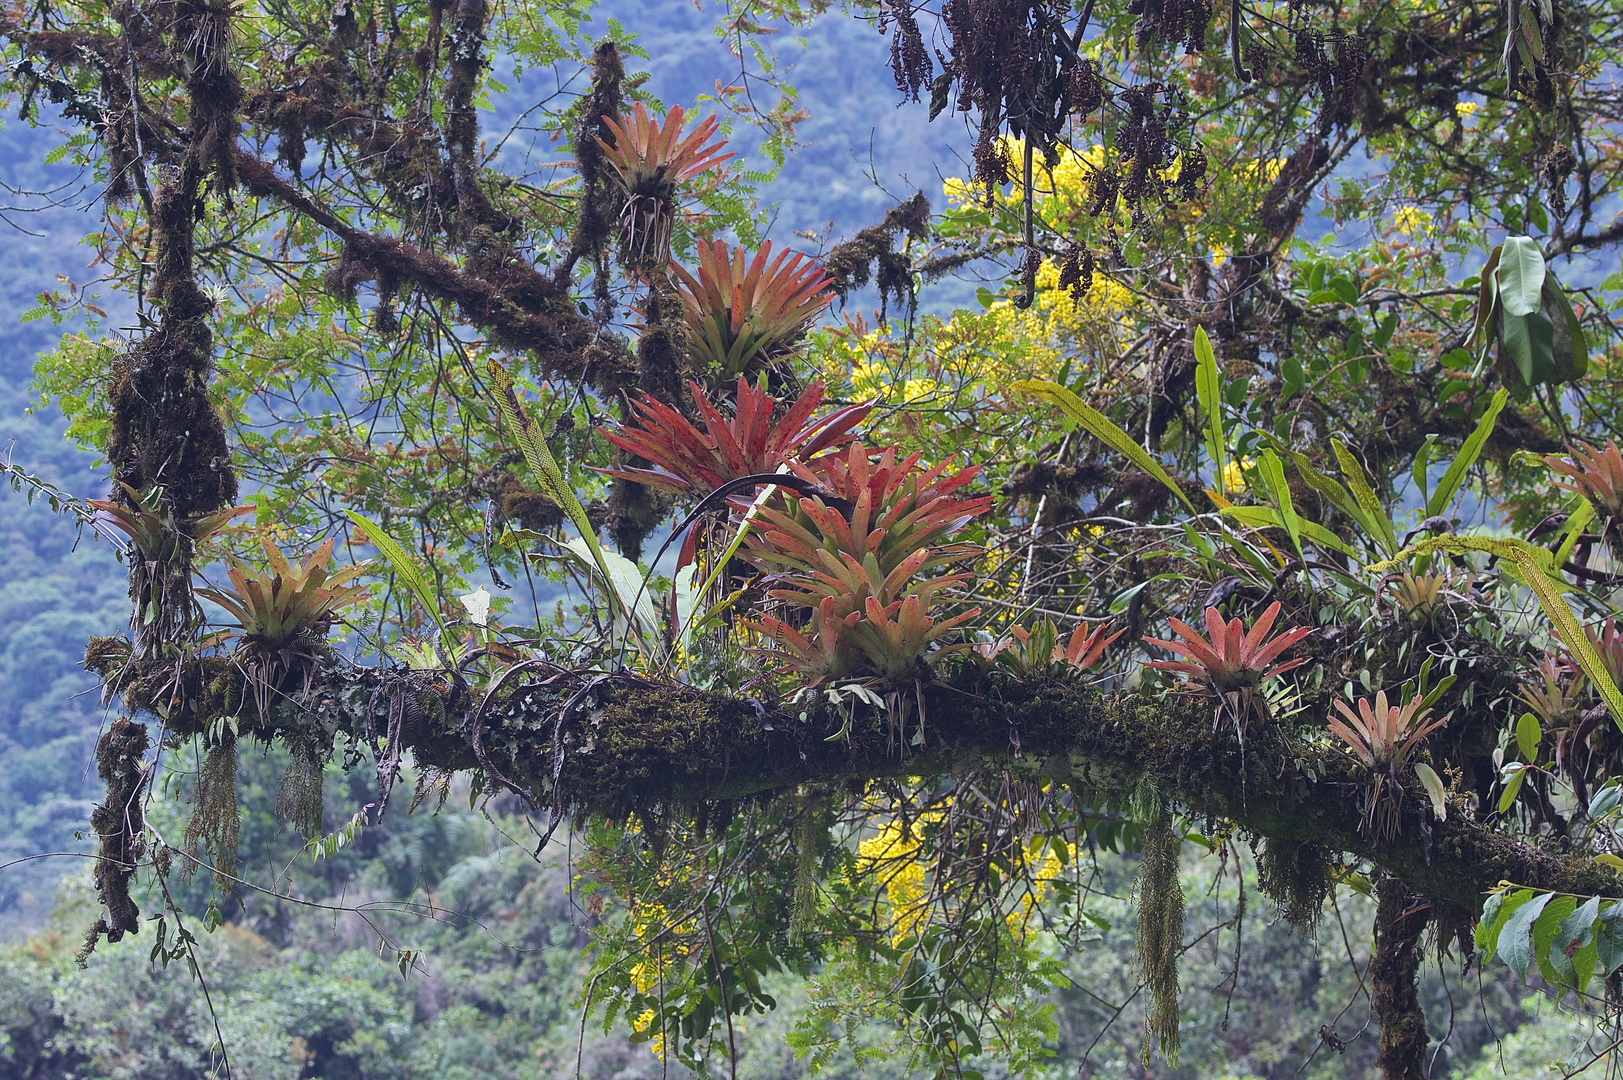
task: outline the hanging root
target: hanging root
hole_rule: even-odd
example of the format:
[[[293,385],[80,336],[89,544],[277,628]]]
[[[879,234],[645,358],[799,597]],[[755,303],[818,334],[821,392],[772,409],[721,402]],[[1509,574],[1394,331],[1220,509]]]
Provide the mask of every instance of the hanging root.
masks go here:
[[[91,822],[100,842],[94,873],[96,889],[107,914],[91,927],[76,958],[82,967],[102,936],[116,944],[126,933],[137,934],[141,912],[128,891],[144,846],[141,837],[144,825],[141,797],[148,776],[143,759],[149,746],[147,726],[118,716],[98,742],[96,752],[98,774],[107,786],[107,797],[92,813]]]
[[[238,749],[236,735],[228,726],[221,724],[222,732],[205,756],[193,794],[193,811],[184,834],[185,849],[196,857],[201,846],[214,869],[216,883],[223,890],[229,889],[237,869],[237,855],[240,830],[237,796]],[[195,870],[196,863],[188,863],[181,873],[188,876]]]
[[[322,835],[323,803],[323,769],[322,756],[308,740],[297,739],[292,742],[290,763],[278,786],[275,803],[276,813],[295,827],[303,838],[312,839]]]
[[[1179,993],[1177,964],[1183,938],[1185,899],[1178,877],[1180,839],[1173,829],[1171,813],[1163,807],[1145,828],[1143,838],[1143,858],[1135,885],[1140,906],[1135,947],[1148,997],[1142,1058],[1147,1066],[1156,1046],[1171,1065],[1176,1066],[1180,1044],[1178,1006]]]

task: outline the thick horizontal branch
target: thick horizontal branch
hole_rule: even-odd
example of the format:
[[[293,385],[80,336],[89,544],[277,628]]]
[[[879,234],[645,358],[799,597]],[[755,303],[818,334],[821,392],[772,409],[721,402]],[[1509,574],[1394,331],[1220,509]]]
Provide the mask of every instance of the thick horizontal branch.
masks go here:
[[[923,746],[908,745],[921,719],[915,694],[905,740],[878,709],[854,718],[849,738],[831,740],[827,717],[803,721],[795,711],[624,675],[597,675],[539,666],[511,671],[494,700],[442,672],[357,667],[332,655],[268,696],[263,716],[238,660],[222,657],[175,663],[130,664],[126,645],[118,639],[94,639],[86,664],[120,693],[132,711],[161,713],[172,736],[190,737],[220,715],[240,715],[246,734],[334,740],[339,733],[373,748],[384,761],[407,749],[420,766],[478,769],[480,756],[539,805],[613,818],[690,814],[701,806],[783,793],[805,783],[835,783],[901,775],[947,775],[988,768],[1023,770],[1124,799],[1146,778],[1190,814],[1228,820],[1273,842],[1306,843],[1363,857],[1399,876],[1411,889],[1473,913],[1500,881],[1581,894],[1623,895],[1623,881],[1584,857],[1546,852],[1471,819],[1457,806],[1439,823],[1417,783],[1404,794],[1397,835],[1377,841],[1362,828],[1360,768],[1338,750],[1313,747],[1285,727],[1252,721],[1243,752],[1228,720],[1215,724],[1210,700],[1183,694],[1104,693],[1067,680],[991,678],[983,682],[940,683],[923,688]]]

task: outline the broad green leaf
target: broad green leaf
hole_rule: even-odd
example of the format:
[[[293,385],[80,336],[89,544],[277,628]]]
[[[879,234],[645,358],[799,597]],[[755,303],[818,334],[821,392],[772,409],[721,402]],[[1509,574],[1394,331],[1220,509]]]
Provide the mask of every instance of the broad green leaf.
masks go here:
[[[1597,949],[1597,974],[1607,978],[1623,964],[1623,903],[1609,901],[1598,917],[1595,927],[1595,945]]]
[[[1549,965],[1556,973],[1562,984],[1582,992],[1593,975],[1597,956],[1594,930],[1599,908],[1599,897],[1592,897],[1562,919],[1556,927],[1546,952]]]
[[[1387,348],[1399,322],[1399,317],[1395,311],[1387,314],[1374,334],[1371,339],[1376,347],[1383,350]]]
[[[1554,354],[1554,328],[1549,318],[1540,310],[1524,316],[1512,316],[1507,313],[1503,319],[1503,341],[1505,350],[1525,384],[1530,387],[1551,381],[1555,375]]]
[[[1496,273],[1498,290],[1504,314],[1513,317],[1526,316],[1540,309],[1546,266],[1541,249],[1536,241],[1526,236],[1513,236],[1504,241]]]
[[[1428,516],[1442,515],[1448,508],[1462,484],[1469,469],[1476,463],[1487,440],[1490,436],[1498,416],[1508,400],[1508,392],[1502,389],[1495,394],[1471,435],[1467,439],[1428,500],[1427,507]]]
[[[1410,470],[1411,478],[1424,499],[1430,502],[1428,493],[1430,488],[1429,469],[1432,451],[1437,441],[1436,434],[1428,434],[1417,451]]]
[[[1498,956],[1524,981],[1533,962],[1533,927],[1552,898],[1552,894],[1545,893],[1532,896],[1513,911],[1505,921],[1498,936],[1497,945]]]
[[[1542,976],[1553,985],[1562,985],[1564,981],[1561,971],[1552,965],[1550,955],[1560,927],[1565,920],[1574,914],[1577,906],[1576,898],[1569,896],[1555,896],[1540,914],[1533,926],[1532,937],[1533,958]]]
[[[1547,273],[1542,296],[1544,313],[1560,326],[1564,324],[1566,344],[1571,353],[1566,359],[1567,372],[1561,372],[1563,358],[1559,354],[1555,358],[1556,376],[1569,380],[1581,378],[1588,373],[1589,362],[1587,342],[1580,321],[1552,270]],[[1557,345],[1561,344],[1562,334],[1556,333]]]
[[[1536,763],[1537,754],[1542,734],[1538,720],[1532,712],[1523,712],[1516,725],[1515,737],[1524,761],[1530,764]]]
[[[689,648],[692,632],[691,622],[700,599],[699,586],[694,582],[698,569],[697,565],[691,564],[677,571],[673,579],[673,615],[675,622],[676,640],[682,649]]]
[[[1446,820],[1447,812],[1447,803],[1445,789],[1439,776],[1429,764],[1421,762],[1415,764],[1415,770],[1432,804],[1435,817],[1440,821]]]
[[[1506,921],[1523,905],[1532,899],[1534,894],[1531,889],[1521,889],[1514,892],[1503,890],[1492,893],[1486,902],[1476,930],[1475,943],[1484,956],[1484,963],[1497,953],[1499,940]]]
[[[636,629],[646,642],[651,643],[658,640],[658,621],[652,599],[644,585],[644,575],[635,563],[614,551],[600,550],[602,565],[605,569],[602,576],[620,613],[635,612]],[[598,561],[590,547],[581,537],[575,537],[562,544],[588,572],[598,568]]]
[[[1508,811],[1515,801],[1525,780],[1525,769],[1518,767],[1511,775],[1504,788],[1497,805],[1498,812],[1502,814]]]
[[[1623,785],[1614,779],[1599,791],[1591,798],[1586,812],[1591,821],[1598,821],[1617,809],[1623,801]]]
[[[1206,446],[1214,471],[1213,488],[1220,494],[1226,493],[1226,444],[1222,415],[1222,400],[1220,376],[1213,349],[1204,328],[1196,326],[1194,338],[1194,350],[1197,362],[1196,380],[1198,402],[1207,419]]]
[[[1086,404],[1076,394],[1060,384],[1049,380],[1018,380],[1009,386],[1012,391],[1028,393],[1056,404],[1086,430],[1131,460],[1135,465],[1159,479],[1192,513],[1196,510],[1179,487],[1154,458],[1112,421]]]

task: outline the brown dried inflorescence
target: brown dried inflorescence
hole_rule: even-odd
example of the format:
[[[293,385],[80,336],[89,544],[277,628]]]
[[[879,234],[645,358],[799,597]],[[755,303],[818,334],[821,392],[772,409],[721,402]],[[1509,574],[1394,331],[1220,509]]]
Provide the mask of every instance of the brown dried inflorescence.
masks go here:
[[[878,28],[881,34],[887,32],[891,23],[896,24],[892,38],[890,62],[896,88],[914,101],[919,101],[920,91],[929,81],[933,72],[933,66],[927,51],[911,4],[906,0],[882,0],[879,7]]]

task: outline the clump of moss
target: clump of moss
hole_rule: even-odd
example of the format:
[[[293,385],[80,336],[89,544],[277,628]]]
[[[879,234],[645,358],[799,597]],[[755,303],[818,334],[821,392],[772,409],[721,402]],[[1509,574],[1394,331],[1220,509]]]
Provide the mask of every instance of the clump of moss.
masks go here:
[[[148,776],[143,758],[150,745],[146,726],[121,716],[116,718],[98,742],[96,752],[98,774],[108,787],[105,799],[91,814],[91,824],[100,841],[94,872],[95,886],[106,913],[90,930],[76,959],[82,966],[102,936],[115,944],[127,933],[139,933],[140,909],[130,895],[130,882],[143,849],[144,816],[141,797]]]
[[[1135,883],[1139,906],[1135,949],[1149,1000],[1145,1018],[1144,1064],[1148,1065],[1154,1047],[1158,1047],[1169,1063],[1176,1066],[1180,1044],[1178,1005],[1179,992],[1177,963],[1182,944],[1186,900],[1178,878],[1180,839],[1173,828],[1171,813],[1163,807],[1146,826],[1143,835],[1143,858]]]
[[[207,752],[193,792],[193,810],[184,834],[184,845],[196,857],[201,846],[215,870],[216,883],[223,889],[228,889],[236,873],[240,825],[237,796],[238,749],[236,736],[229,725],[221,723],[219,732]],[[189,876],[197,864],[188,864],[184,873]]]
[[[1305,933],[1311,932],[1320,917],[1323,903],[1329,893],[1335,866],[1329,851],[1312,841],[1300,843],[1269,838],[1258,858],[1258,881],[1263,892],[1273,900],[1286,920]]]

